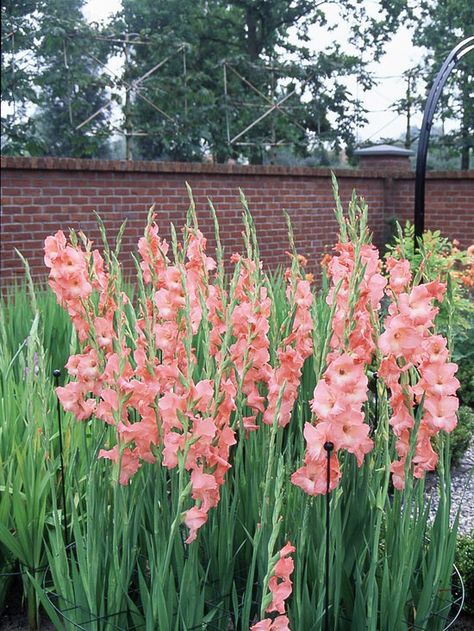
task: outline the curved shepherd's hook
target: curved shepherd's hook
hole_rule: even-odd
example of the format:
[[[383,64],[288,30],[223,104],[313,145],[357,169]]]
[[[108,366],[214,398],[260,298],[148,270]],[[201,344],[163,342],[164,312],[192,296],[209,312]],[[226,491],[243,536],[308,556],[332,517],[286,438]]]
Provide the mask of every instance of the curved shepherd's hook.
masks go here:
[[[419,138],[416,165],[415,198],[414,224],[415,228],[415,250],[424,230],[425,175],[426,173],[426,166],[429,138],[436,106],[440,97],[443,88],[450,74],[462,57],[470,51],[474,49],[474,36],[470,36],[455,46],[446,59],[437,75],[429,94],[424,111],[423,120]]]

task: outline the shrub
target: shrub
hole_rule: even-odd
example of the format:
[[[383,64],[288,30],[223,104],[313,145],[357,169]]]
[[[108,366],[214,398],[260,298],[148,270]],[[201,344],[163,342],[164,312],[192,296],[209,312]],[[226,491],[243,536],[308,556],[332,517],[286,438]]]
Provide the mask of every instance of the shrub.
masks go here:
[[[456,553],[455,561],[464,583],[465,593],[464,611],[470,614],[474,615],[474,529],[470,534],[459,536],[457,540]]]
[[[453,354],[453,360],[457,362],[459,366],[458,376],[461,386],[458,395],[462,404],[468,406],[474,411],[474,321],[470,330],[463,333],[459,332],[455,340],[455,350]]]
[[[451,460],[453,465],[458,465],[470,444],[474,434],[474,412],[467,406],[461,406],[458,412],[458,423],[451,435],[451,439],[450,443],[451,449]]]

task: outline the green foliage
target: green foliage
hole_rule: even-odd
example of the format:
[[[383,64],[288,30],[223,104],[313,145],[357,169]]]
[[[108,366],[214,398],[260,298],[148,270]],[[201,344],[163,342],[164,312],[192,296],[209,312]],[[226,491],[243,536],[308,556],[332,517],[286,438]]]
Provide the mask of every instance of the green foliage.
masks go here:
[[[464,404],[474,410],[474,363],[471,356],[467,361],[459,360],[458,380],[459,378],[461,385],[459,392],[459,396],[463,404]]]
[[[107,156],[108,136],[107,108],[100,112],[86,128],[77,131],[77,126],[107,103],[106,90],[109,79],[98,62],[98,58],[106,59],[103,42],[97,40],[97,31],[87,24],[82,12],[85,0],[38,0],[27,2],[2,2],[2,101],[9,103],[13,112],[2,114],[2,153],[9,155],[50,155],[84,157],[103,157]]]
[[[458,416],[458,424],[451,434],[450,439],[451,460],[453,465],[457,465],[461,461],[464,454],[474,439],[474,411],[466,405],[459,407]]]
[[[2,102],[1,115],[2,154],[28,155],[36,150],[36,131],[32,122],[28,115],[28,111],[32,104],[36,103],[37,96],[33,86],[33,82],[35,75],[35,65],[31,63],[32,50],[34,46],[34,41],[38,31],[38,25],[32,18],[32,14],[36,9],[38,4],[37,0],[1,0],[1,36],[2,40],[1,53],[1,98]]]
[[[93,156],[102,158],[109,150],[111,111],[115,99],[121,106],[127,158],[190,160],[203,160],[210,155],[217,162],[240,157],[255,163],[277,160],[281,146],[298,159],[315,159],[330,146],[338,155],[343,143],[353,147],[355,126],[364,121],[364,111],[346,86],[345,76],[357,74],[359,86],[367,90],[373,83],[365,64],[383,54],[383,45],[393,34],[407,12],[407,0],[389,3],[379,0],[377,18],[358,0],[337,0],[340,20],[351,25],[351,53],[346,43],[334,43],[322,51],[312,52],[308,45],[314,29],[328,27],[325,3],[254,0],[213,1],[195,0],[124,0],[120,11],[107,27],[87,24],[82,12],[86,0],[42,0],[19,2],[2,2],[2,43],[2,100],[10,102],[14,111],[2,118],[4,154]],[[114,75],[101,67],[117,54],[125,64]],[[232,65],[227,70],[227,98],[224,94],[223,61]],[[251,129],[232,144],[228,141],[251,125]],[[285,99],[283,107],[267,112],[276,102]],[[110,98],[106,88],[114,85],[116,96]],[[79,124],[97,113],[87,124],[78,129]],[[140,78],[154,68],[144,81]]]
[[[474,3],[470,0],[420,0],[414,12],[414,23],[415,29],[414,44],[425,47],[428,51],[424,59],[423,75],[429,88],[450,51],[461,41],[472,35],[472,26],[474,22]],[[443,90],[438,109],[440,118],[443,123],[448,120],[459,124],[453,133],[443,135],[442,143],[449,148],[455,148],[460,156],[460,167],[468,170],[474,143],[474,105],[472,97],[474,86],[474,60],[471,52],[463,57]]]
[[[47,364],[47,370],[63,369],[70,354],[70,345],[72,330],[70,320],[62,308],[58,305],[54,296],[47,286],[37,285],[35,291],[36,307],[41,314],[42,324],[37,333],[41,346],[49,351],[46,358]],[[26,283],[12,288],[2,299],[2,323],[4,330],[4,337],[2,343],[2,350],[7,356],[14,357],[17,352],[21,354],[28,343],[28,338],[35,313],[35,306],[32,302]],[[12,369],[16,371],[18,364],[14,363]]]
[[[108,76],[96,60],[103,57],[104,46],[95,39],[96,33],[86,22],[82,13],[85,0],[48,0],[45,4],[45,13],[40,22],[39,36],[40,40],[36,54],[41,62],[37,82],[39,90],[38,111],[34,118],[47,155],[56,155],[80,157],[105,157],[107,149],[108,126],[105,108],[89,125],[78,133],[76,129],[85,119],[105,106],[108,100],[105,89],[108,83]]]
[[[459,536],[457,540],[456,553],[455,561],[464,583],[465,591],[465,596],[464,611],[474,616],[474,530],[470,534]]]
[[[316,146],[327,140],[335,146],[354,142],[354,122],[362,117],[342,79],[346,74],[358,72],[360,84],[369,88],[372,82],[359,53],[349,54],[346,47],[335,43],[324,51],[313,53],[308,49],[309,29],[328,24],[324,6],[308,1],[289,3],[285,1],[239,0],[212,3],[176,0],[165,2],[124,0],[122,10],[116,18],[114,28],[117,35],[124,32],[138,33],[140,40],[148,43],[131,47],[132,66],[125,72],[127,80],[137,79],[161,60],[168,59],[159,72],[148,77],[141,93],[169,116],[161,115],[140,96],[124,107],[128,126],[149,133],[133,140],[133,155],[142,158],[202,159],[209,152],[217,162],[240,156],[255,162],[276,159],[276,148],[269,145],[277,141],[298,157],[306,157],[312,152],[309,136],[316,136]],[[382,21],[371,19],[359,2],[338,2],[341,19],[351,24],[353,44],[377,57],[382,51],[382,44],[395,30],[406,8],[406,1],[400,0],[395,7],[381,2]],[[253,122],[275,102],[287,98],[286,109],[275,110],[254,126]],[[253,129],[239,138],[240,144],[230,146],[227,141],[251,125]],[[223,60],[230,62],[226,74],[227,96],[224,100]],[[251,82],[260,93],[253,90],[246,81]],[[183,45],[187,56],[177,50]]]

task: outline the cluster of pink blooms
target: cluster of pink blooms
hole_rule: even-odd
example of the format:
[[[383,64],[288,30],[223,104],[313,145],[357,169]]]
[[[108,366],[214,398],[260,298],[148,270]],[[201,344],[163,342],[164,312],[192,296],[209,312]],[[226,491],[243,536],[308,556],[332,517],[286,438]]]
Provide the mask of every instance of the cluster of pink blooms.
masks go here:
[[[115,306],[111,301],[109,290],[110,277],[106,272],[103,258],[97,250],[91,251],[91,243],[86,241],[86,251],[78,244],[69,244],[63,232],[59,231],[53,236],[47,237],[45,241],[45,264],[50,270],[49,282],[51,287],[56,294],[59,304],[66,309],[82,343],[86,340],[92,327],[96,332],[97,339],[102,337],[108,338],[111,332],[110,313]],[[86,308],[85,303],[94,290],[99,293],[100,299],[96,316]]]
[[[240,264],[239,276],[237,281],[233,298],[237,303],[232,311],[230,318],[234,341],[230,347],[229,352],[230,358],[240,385],[242,393],[246,396],[246,406],[252,410],[253,414],[242,419],[245,429],[249,431],[258,429],[256,422],[258,413],[263,414],[265,409],[265,399],[260,392],[259,385],[268,383],[271,373],[268,332],[270,327],[269,322],[271,303],[266,287],[256,288],[255,276],[257,271],[255,262],[238,254],[233,254],[231,261]]]
[[[56,294],[58,301],[68,312],[81,342],[90,341],[79,355],[71,356],[66,366],[69,372],[76,380],[71,382],[65,387],[58,388],[57,393],[65,410],[70,411],[80,420],[85,420],[98,410],[95,397],[100,395],[101,389],[100,380],[105,370],[109,375],[112,368],[113,342],[115,338],[113,318],[116,305],[111,297],[109,289],[113,281],[105,270],[104,262],[98,251],[92,251],[90,242],[87,242],[85,251],[79,244],[69,244],[61,230],[54,235],[47,238],[45,242],[45,265],[50,268],[49,283]],[[97,308],[93,309],[88,299],[94,289],[98,291],[100,298]],[[104,357],[112,361],[104,361]]]
[[[275,367],[270,362],[269,328],[272,303],[255,262],[236,254],[231,259],[239,268],[232,297],[220,284],[214,259],[206,255],[206,240],[197,228],[186,228],[184,246],[178,244],[174,264],[168,257],[169,247],[151,219],[138,245],[147,297],[141,301],[133,331],[125,315],[126,295],[116,290],[117,278],[85,237],[68,241],[61,231],[45,240],[45,262],[50,271],[50,284],[63,308],[67,309],[82,345],[81,353],[71,356],[66,366],[73,381],[56,390],[64,409],[85,421],[93,415],[116,428],[117,445],[98,454],[119,464],[119,482],[126,484],[144,462],[154,463],[159,452],[162,464],[171,469],[183,465],[188,472],[194,505],[182,515],[189,530],[188,542],[195,540],[199,528],[207,521],[209,510],[217,505],[229,462],[230,448],[236,443],[234,414],[238,394],[251,414],[241,419],[245,430],[257,430],[259,420],[272,425],[279,405],[278,423],[283,428],[290,422],[305,359],[313,353],[310,278],[302,277],[295,264],[286,274],[290,329],[276,350]],[[340,478],[338,451],[343,450],[355,455],[359,466],[373,446],[363,409],[367,396],[366,369],[377,351],[384,356],[379,371],[391,393],[390,404],[393,412],[390,423],[397,438],[398,461],[392,464],[395,486],[402,488],[416,404],[422,404],[425,411],[418,429],[413,463],[415,477],[435,467],[437,457],[430,440],[440,429],[451,431],[456,423],[458,381],[454,375],[458,366],[449,362],[445,339],[430,332],[437,310],[432,303],[443,298],[444,286],[437,281],[409,289],[411,278],[408,261],[387,260],[390,278],[387,294],[392,301],[384,332],[377,343],[374,327],[387,281],[382,275],[377,249],[370,244],[356,245],[346,242],[338,244],[328,266],[331,288],[326,302],[333,308],[332,333],[326,367],[315,388],[311,407],[315,422],[305,424],[306,453],[303,466],[292,475],[292,482],[311,495],[327,493],[327,443],[331,443],[329,490],[335,489]],[[205,319],[209,337],[207,361],[214,362],[213,378],[196,379],[197,358],[191,342]]]
[[[337,454],[338,450],[345,450],[355,455],[360,467],[365,455],[373,448],[373,442],[369,436],[369,426],[364,421],[363,405],[367,398],[368,381],[365,372],[365,367],[370,364],[376,347],[372,319],[380,307],[386,281],[380,272],[381,266],[377,249],[370,244],[362,245],[357,256],[353,243],[339,243],[335,248],[338,255],[331,259],[328,266],[331,286],[327,301],[335,309],[332,325],[331,351],[327,358],[327,368],[315,388],[311,408],[315,418],[315,424],[306,423],[304,431],[307,447],[303,466],[292,475],[292,482],[311,495],[324,494],[328,491],[326,443],[331,443],[334,451],[330,456],[330,468],[329,491],[336,487],[341,476]],[[354,284],[359,268],[364,272],[354,292]]]
[[[230,309],[227,293],[210,275],[216,268],[216,261],[206,255],[206,240],[198,229],[187,229],[184,252],[178,245],[178,260],[173,265],[168,257],[169,245],[159,237],[157,225],[150,221],[138,245],[143,282],[152,290],[141,304],[134,331],[130,331],[122,309],[128,298],[121,293],[121,305],[116,305],[115,280],[97,250],[84,238],[85,250],[75,242],[69,243],[61,231],[45,240],[45,261],[50,270],[50,284],[62,306],[68,310],[83,346],[81,353],[70,357],[66,367],[73,380],[56,390],[63,407],[82,421],[94,415],[116,429],[117,444],[109,450],[102,449],[98,455],[119,464],[119,483],[126,484],[144,462],[154,463],[160,447],[163,465],[171,469],[183,464],[190,476],[190,494],[196,503],[182,516],[189,529],[188,543],[196,538],[197,530],[207,521],[208,511],[217,504],[229,463],[230,448],[237,441],[231,422],[238,390],[245,396],[244,402],[253,414],[242,419],[245,430],[258,429],[257,417],[260,413],[263,422],[272,423],[280,388],[285,387],[278,424],[283,427],[289,422],[297,391],[304,359],[311,353],[311,292],[308,280],[290,279],[288,294],[294,305],[294,327],[278,350],[278,367],[271,367],[268,335],[271,304],[266,287],[259,285],[256,265],[252,260],[233,254],[232,261],[240,266]],[[198,332],[204,313],[209,323],[209,352],[216,362],[216,378],[194,382],[192,376],[197,360],[190,339]],[[231,343],[222,350],[227,327],[231,327]],[[127,341],[132,335],[134,352]],[[93,297],[94,290],[100,297],[98,303]]]
[[[291,594],[292,590],[292,583],[290,576],[294,569],[294,562],[290,554],[296,551],[289,541],[279,552],[279,557],[272,570],[272,574],[269,580],[268,587],[273,599],[265,610],[268,614],[275,612],[279,614],[273,619],[267,618],[255,624],[251,627],[251,631],[290,631],[288,618],[285,614],[285,602]]]
[[[309,280],[288,276],[287,298],[290,304],[295,305],[295,309],[291,332],[283,339],[277,351],[278,365],[271,373],[268,383],[268,403],[262,420],[269,425],[273,424],[279,398],[282,390],[278,420],[278,427],[286,427],[291,419],[292,412],[298,393],[302,369],[305,359],[311,355],[313,350],[312,339],[313,322],[310,310],[313,298]]]
[[[168,245],[159,239],[157,226],[149,225],[145,236],[139,243],[144,281],[153,284],[153,299],[148,300],[145,313],[136,322],[136,337],[132,363],[129,349],[118,334],[114,321],[117,316],[117,305],[111,300],[113,279],[104,269],[104,264],[98,252],[88,246],[85,253],[78,245],[68,244],[62,231],[45,242],[45,261],[50,269],[50,284],[62,305],[67,308],[82,342],[86,343],[81,354],[71,356],[67,364],[68,372],[75,380],[56,390],[64,408],[81,420],[87,420],[92,414],[117,428],[117,445],[109,450],[101,450],[99,456],[120,463],[120,482],[125,485],[144,462],[156,462],[155,447],[162,445],[163,465],[172,469],[178,465],[180,452],[185,460],[184,466],[190,472],[191,496],[197,503],[185,513],[184,520],[190,531],[188,542],[195,540],[197,529],[206,522],[208,510],[219,502],[219,489],[230,466],[228,462],[230,448],[235,442],[234,432],[230,425],[231,414],[235,409],[236,387],[230,379],[222,378],[216,388],[213,381],[204,379],[194,384],[190,376],[192,366],[197,362],[193,351],[186,348],[187,325],[183,311],[188,296],[190,326],[192,335],[197,332],[202,315],[200,295],[206,296],[208,272],[215,267],[214,261],[205,255],[206,241],[197,229],[188,237],[185,266],[170,265],[167,257]],[[97,289],[101,297],[98,307],[89,299],[93,289]]]
[[[459,404],[455,394],[460,385],[455,376],[457,365],[450,361],[446,338],[433,334],[432,329],[438,308],[433,306],[433,300],[442,301],[446,286],[437,280],[410,288],[411,278],[409,261],[389,258],[386,264],[390,274],[388,292],[393,300],[390,305],[384,333],[380,336],[379,347],[383,356],[378,374],[383,378],[391,393],[390,400],[392,415],[389,422],[397,439],[396,446],[399,459],[391,465],[394,486],[399,489],[404,488],[406,459],[410,449],[410,437],[415,424],[416,405],[423,405],[423,413],[416,436],[416,442],[412,463],[414,476],[421,479],[427,471],[434,470],[438,458],[430,440],[441,430],[451,432],[457,424],[456,412]]]
[[[263,286],[256,290],[255,274],[256,266],[254,262],[235,253],[232,258],[234,263],[240,262],[240,272],[234,295],[238,302],[231,314],[232,333],[235,341],[230,348],[230,357],[241,382],[241,390],[246,396],[246,405],[253,410],[253,414],[242,419],[246,430],[258,429],[256,422],[258,413],[262,414],[262,421],[269,425],[273,424],[279,398],[282,392],[277,422],[279,427],[285,427],[290,421],[292,412],[297,395],[304,361],[312,352],[312,341],[311,334],[313,325],[310,311],[312,296],[309,280],[288,276],[287,299],[295,309],[291,332],[281,342],[277,350],[277,365],[273,368],[270,363],[269,342],[268,334],[271,303],[267,289]],[[266,399],[261,392],[263,384],[267,389]]]

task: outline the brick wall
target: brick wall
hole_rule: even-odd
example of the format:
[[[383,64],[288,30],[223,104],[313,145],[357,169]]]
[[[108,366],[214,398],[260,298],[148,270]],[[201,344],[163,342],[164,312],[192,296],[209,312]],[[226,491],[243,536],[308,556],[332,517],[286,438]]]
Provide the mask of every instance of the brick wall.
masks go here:
[[[2,158],[2,215],[0,251],[2,285],[8,285],[22,270],[14,249],[19,249],[28,259],[35,277],[44,276],[42,246],[45,237],[59,229],[80,228],[97,243],[99,238],[92,210],[99,212],[111,234],[115,233],[125,218],[127,223],[123,245],[123,260],[127,270],[133,269],[130,253],[135,250],[137,241],[141,236],[149,207],[154,204],[161,233],[169,239],[171,221],[180,231],[188,204],[185,181],[192,186],[202,232],[209,237],[210,251],[213,246],[211,217],[207,209],[207,199],[211,197],[218,214],[226,256],[242,249],[239,189],[244,191],[256,224],[263,261],[269,269],[286,263],[287,237],[283,209],[291,215],[298,252],[308,257],[314,270],[324,251],[324,247],[333,243],[336,235],[329,169],[194,164],[109,161],[45,158]],[[407,219],[413,215],[414,175],[399,163],[380,161],[380,168],[372,161],[370,169],[336,171],[343,201],[347,202],[353,188],[367,199],[375,243],[383,245],[387,232],[386,220],[394,216]],[[465,246],[474,241],[474,173],[428,173],[426,215],[427,227],[439,228],[452,238],[458,238]]]

